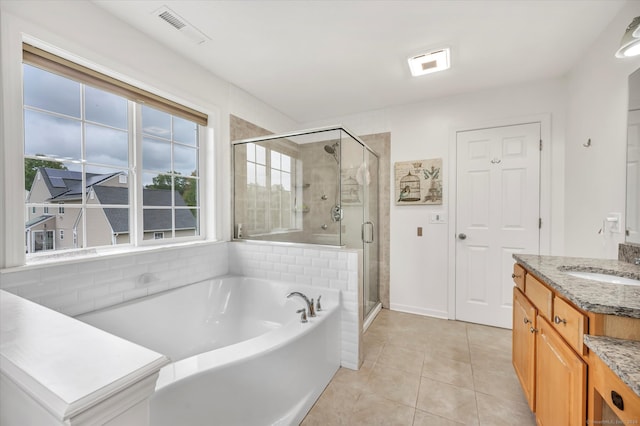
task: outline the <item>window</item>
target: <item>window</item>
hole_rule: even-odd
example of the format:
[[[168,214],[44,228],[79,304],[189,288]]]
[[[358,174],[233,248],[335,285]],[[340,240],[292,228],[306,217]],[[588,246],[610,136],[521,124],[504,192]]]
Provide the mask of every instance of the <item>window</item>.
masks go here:
[[[195,238],[200,235],[201,200],[199,195],[202,187],[199,169],[200,153],[200,125],[207,125],[205,115],[24,44],[24,136],[25,188],[30,193],[27,201],[25,233],[31,233],[34,243],[27,245],[27,252],[106,246],[116,244],[137,244],[143,240]],[[38,210],[47,215],[51,205],[56,205],[60,216],[38,216]],[[35,228],[45,222],[50,231],[45,234]],[[71,231],[74,238],[65,241],[63,228]],[[59,245],[54,242],[55,230],[59,231]],[[139,177],[135,177],[133,170],[140,170]]]
[[[54,232],[53,230],[38,230],[31,233],[32,237],[31,246],[32,251],[35,252],[46,251],[55,249]]]
[[[247,167],[247,193],[246,222],[253,233],[262,233],[277,230],[288,230],[295,227],[295,218],[293,214],[294,202],[294,193],[292,189],[292,157],[273,149],[253,143],[246,143]]]

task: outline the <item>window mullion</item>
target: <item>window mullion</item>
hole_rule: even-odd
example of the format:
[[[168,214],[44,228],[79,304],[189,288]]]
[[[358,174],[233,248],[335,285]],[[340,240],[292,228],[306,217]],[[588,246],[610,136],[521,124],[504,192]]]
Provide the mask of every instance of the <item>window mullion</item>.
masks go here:
[[[130,208],[129,231],[131,241],[134,246],[139,246],[143,239],[143,218],[144,216],[143,205],[142,148],[141,105],[131,101],[128,102],[129,128],[129,144],[130,166],[130,171],[133,176],[132,183],[129,189],[130,198],[134,201],[129,204]]]

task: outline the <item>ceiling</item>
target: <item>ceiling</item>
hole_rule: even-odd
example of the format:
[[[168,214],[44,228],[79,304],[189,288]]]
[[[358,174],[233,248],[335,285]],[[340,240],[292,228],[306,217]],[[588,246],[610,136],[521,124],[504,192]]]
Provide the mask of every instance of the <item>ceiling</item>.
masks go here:
[[[130,0],[126,1],[94,0],[96,4],[180,54],[253,95],[300,123],[304,123],[489,88],[559,77],[567,73],[625,4],[624,0],[507,0],[319,1],[288,0],[284,1],[255,0],[251,1]],[[411,78],[407,63],[408,57],[448,45],[452,51],[452,68],[444,72]],[[152,12],[166,5],[180,17],[211,38],[198,45]]]

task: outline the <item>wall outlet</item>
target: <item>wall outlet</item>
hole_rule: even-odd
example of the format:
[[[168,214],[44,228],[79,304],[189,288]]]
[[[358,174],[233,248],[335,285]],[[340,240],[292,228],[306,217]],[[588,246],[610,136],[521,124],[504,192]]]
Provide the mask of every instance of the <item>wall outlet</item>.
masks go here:
[[[435,224],[443,224],[447,223],[447,217],[445,213],[441,212],[433,212],[431,213],[430,214],[430,223]]]

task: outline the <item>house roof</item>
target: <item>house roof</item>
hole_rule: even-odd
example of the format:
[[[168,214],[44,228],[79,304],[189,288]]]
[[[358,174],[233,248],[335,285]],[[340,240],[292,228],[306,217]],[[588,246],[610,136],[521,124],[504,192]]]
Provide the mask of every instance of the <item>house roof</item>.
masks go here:
[[[25,223],[25,228],[28,229],[32,227],[40,224],[54,218],[54,216],[52,215],[43,215],[33,218]]]
[[[172,230],[172,222],[171,209],[145,209],[143,215],[143,228],[145,232],[160,231]],[[121,187],[110,187],[97,185],[92,188],[101,204],[118,205],[126,205],[128,201],[128,189]],[[127,233],[129,229],[128,225],[129,219],[128,209],[112,208],[103,208],[114,232],[121,233]],[[144,204],[150,206],[171,206],[171,190],[143,189],[143,196]],[[175,209],[175,230],[196,229],[196,220],[189,209]],[[174,203],[176,207],[188,207],[181,195],[175,191]]]
[[[56,202],[82,198],[82,172],[45,168],[38,169],[52,197],[46,200]],[[124,187],[103,186],[102,183],[120,173],[98,174],[86,173],[86,191],[93,190],[100,204],[107,205],[121,205],[126,206],[128,202],[128,189]],[[162,231],[172,230],[172,214],[170,209],[145,209],[143,217],[143,228],[145,232]],[[110,208],[103,208],[113,232],[118,233],[129,233],[129,208]],[[171,207],[171,190],[153,189],[143,189],[143,198],[145,206]],[[196,220],[190,209],[175,209],[175,230],[195,229],[197,225]],[[188,207],[183,198],[178,192],[174,192],[174,206],[179,207]],[[28,222],[27,227],[35,225]]]
[[[42,177],[52,197],[48,201],[64,201],[80,199],[82,195],[82,173],[77,171],[73,171],[48,168],[39,168]],[[86,173],[86,188],[87,189],[121,173],[116,171],[115,173],[104,174]]]

